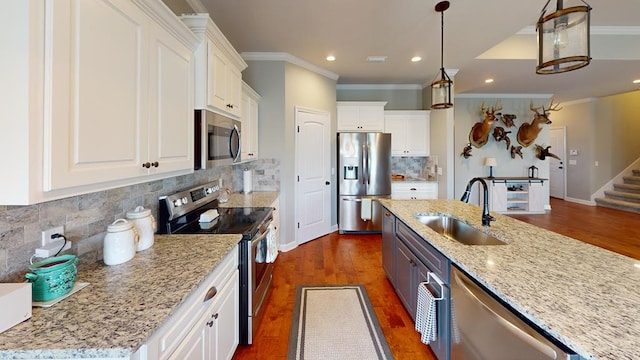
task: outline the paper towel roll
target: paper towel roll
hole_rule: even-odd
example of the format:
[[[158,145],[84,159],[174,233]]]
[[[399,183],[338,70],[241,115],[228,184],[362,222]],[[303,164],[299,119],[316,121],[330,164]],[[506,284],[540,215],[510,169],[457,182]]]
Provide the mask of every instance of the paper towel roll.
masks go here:
[[[252,171],[250,170],[246,170],[244,171],[243,172],[243,192],[246,194],[251,193],[253,189],[252,180]]]

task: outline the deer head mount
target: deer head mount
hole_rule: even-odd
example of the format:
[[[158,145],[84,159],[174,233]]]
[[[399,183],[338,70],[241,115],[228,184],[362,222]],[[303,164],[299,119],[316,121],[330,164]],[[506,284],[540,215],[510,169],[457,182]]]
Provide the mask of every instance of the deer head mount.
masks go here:
[[[493,123],[497,121],[496,112],[502,109],[502,106],[499,101],[498,101],[494,107],[489,107],[484,105],[484,103],[480,106],[483,114],[483,121],[474,124],[470,132],[469,137],[469,143],[477,148],[484,146],[487,142],[489,138],[490,131],[492,127]]]
[[[535,140],[542,129],[542,125],[547,124],[552,124],[548,117],[551,111],[558,111],[562,108],[558,108],[559,104],[553,104],[553,99],[546,110],[543,106],[534,108],[532,101],[530,104],[530,109],[535,113],[534,118],[531,123],[523,123],[520,127],[517,134],[517,139],[518,143],[525,147],[529,147]],[[538,111],[542,108],[542,112]]]

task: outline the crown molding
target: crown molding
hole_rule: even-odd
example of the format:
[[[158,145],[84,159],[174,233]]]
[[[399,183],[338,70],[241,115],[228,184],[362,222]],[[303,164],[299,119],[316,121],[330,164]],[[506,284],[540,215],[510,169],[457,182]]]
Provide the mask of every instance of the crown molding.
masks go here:
[[[422,90],[421,85],[417,84],[337,84],[336,87],[337,90]]]
[[[246,61],[281,61],[290,63],[301,67],[333,80],[338,80],[339,75],[310,63],[294,56],[288,53],[280,52],[244,52],[239,55]]]
[[[497,98],[520,99],[524,98],[529,99],[531,98],[536,99],[551,99],[553,96],[553,94],[539,94],[541,93],[532,94],[520,93],[522,94],[514,93],[464,93],[460,94],[455,94],[454,98],[460,99],[469,98],[467,99],[488,98]]]

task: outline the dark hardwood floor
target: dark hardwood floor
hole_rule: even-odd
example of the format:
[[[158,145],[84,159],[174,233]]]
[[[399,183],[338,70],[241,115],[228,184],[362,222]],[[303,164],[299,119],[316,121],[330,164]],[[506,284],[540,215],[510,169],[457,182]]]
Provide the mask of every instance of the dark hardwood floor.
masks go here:
[[[254,339],[254,345],[239,347],[233,359],[286,359],[296,286],[300,284],[364,284],[393,355],[397,359],[436,359],[429,348],[421,343],[412,321],[386,278],[381,265],[381,235],[340,235],[336,232],[304,244],[293,250],[279,255],[276,264],[273,283],[273,291],[267,304],[265,317]],[[518,219],[636,259],[640,259],[640,215],[605,208],[588,206],[552,199],[552,211],[544,215],[513,215]]]

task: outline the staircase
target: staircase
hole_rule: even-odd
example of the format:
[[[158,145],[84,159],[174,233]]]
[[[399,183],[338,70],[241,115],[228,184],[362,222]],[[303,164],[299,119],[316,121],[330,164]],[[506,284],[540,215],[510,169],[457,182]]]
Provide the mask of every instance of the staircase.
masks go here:
[[[640,213],[640,169],[632,170],[632,176],[623,176],[623,183],[614,184],[614,190],[608,190],[604,192],[605,196],[604,198],[595,198],[596,205],[631,212]]]

